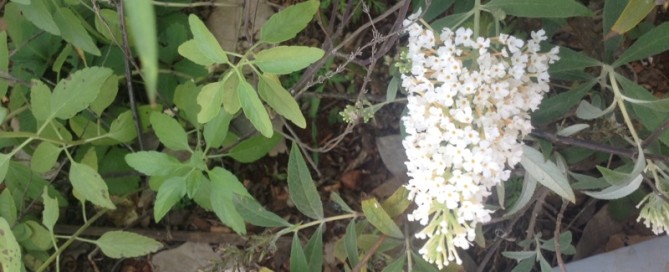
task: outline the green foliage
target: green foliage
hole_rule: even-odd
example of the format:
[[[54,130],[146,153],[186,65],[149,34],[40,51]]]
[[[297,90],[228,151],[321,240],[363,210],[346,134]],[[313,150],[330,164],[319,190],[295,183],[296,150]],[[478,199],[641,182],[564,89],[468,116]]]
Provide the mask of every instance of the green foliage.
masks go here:
[[[290,197],[297,209],[305,215],[314,219],[323,219],[324,214],[322,205],[318,191],[311,177],[311,175],[296,143],[292,144],[288,165],[288,179],[289,193]]]
[[[138,257],[152,253],[162,248],[162,244],[154,240],[141,235],[123,231],[109,231],[104,234],[98,239],[93,242],[95,243],[106,256],[119,259],[124,258]]]

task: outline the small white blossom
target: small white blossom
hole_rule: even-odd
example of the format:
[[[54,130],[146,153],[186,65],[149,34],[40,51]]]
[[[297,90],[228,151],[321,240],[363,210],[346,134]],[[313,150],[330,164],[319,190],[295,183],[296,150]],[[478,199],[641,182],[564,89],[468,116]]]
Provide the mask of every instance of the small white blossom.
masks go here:
[[[644,225],[652,230],[657,235],[661,235],[662,233],[669,234],[669,204],[656,193],[649,193],[637,206],[638,209],[643,204],[637,222],[643,221]]]
[[[491,193],[491,188],[508,179],[512,168],[519,162],[522,155],[522,144],[520,140],[532,130],[528,112],[538,108],[544,93],[548,91],[548,66],[558,60],[558,47],[553,48],[547,53],[540,53],[539,43],[547,39],[545,31],[541,30],[531,33],[531,40],[525,41],[505,34],[492,38],[474,37],[471,29],[460,28],[456,30],[442,29],[437,39],[431,30],[426,30],[413,21],[404,21],[409,36],[408,55],[410,73],[402,75],[402,85],[408,92],[407,116],[402,119],[407,135],[403,142],[408,158],[406,163],[410,180],[406,186],[410,197],[418,206],[407,218],[412,221],[417,221],[424,227],[415,237],[428,240],[419,251],[425,259],[441,268],[451,262],[462,263],[455,248],[467,249],[475,237],[475,226],[490,220],[490,211],[484,207],[484,201]]]

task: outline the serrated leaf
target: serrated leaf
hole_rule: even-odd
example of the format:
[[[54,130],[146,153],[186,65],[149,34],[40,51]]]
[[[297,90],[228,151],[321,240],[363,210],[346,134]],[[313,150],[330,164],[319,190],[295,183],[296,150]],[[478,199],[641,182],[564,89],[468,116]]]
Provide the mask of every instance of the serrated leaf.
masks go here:
[[[295,205],[297,209],[305,215],[313,219],[323,219],[323,208],[318,191],[312,179],[311,175],[296,143],[293,142],[290,153],[287,172],[288,176],[288,188],[290,198]]]
[[[271,121],[267,112],[253,87],[246,80],[242,80],[238,86],[237,92],[239,96],[239,100],[245,116],[262,135],[269,138],[273,135],[273,127]]]
[[[51,107],[52,95],[49,87],[42,82],[38,80],[33,80],[30,93],[31,99],[31,107],[33,115],[40,124],[50,118],[51,112]]]
[[[119,115],[111,124],[107,136],[119,142],[124,143],[129,142],[137,137],[137,131],[134,126],[134,121],[131,110],[128,110]]]
[[[201,51],[195,40],[192,39],[185,42],[178,47],[178,52],[180,55],[197,64],[205,66],[209,66],[215,63],[214,61],[204,55]]]
[[[261,98],[277,112],[301,128],[306,128],[306,121],[296,100],[287,90],[285,90],[276,76],[271,74],[262,74],[258,86],[258,92]]]
[[[41,142],[37,147],[34,152],[31,161],[30,166],[32,170],[38,173],[44,173],[49,170],[55,165],[58,158],[62,149],[48,142]]]
[[[154,205],[154,221],[159,222],[169,211],[173,206],[185,196],[187,191],[185,178],[181,176],[175,176],[167,179],[163,182],[158,191]]]
[[[523,181],[523,186],[521,190],[520,194],[517,199],[508,209],[505,214],[505,216],[514,214],[519,211],[527,205],[530,201],[535,192],[537,183],[536,179],[531,176],[529,172],[525,172],[525,175]]]
[[[614,67],[618,67],[629,62],[641,59],[655,55],[665,51],[669,48],[669,21],[655,27],[642,36],[633,44],[628,48],[624,52],[612,65]]]
[[[572,202],[575,202],[575,197],[567,179],[565,176],[552,161],[545,160],[542,154],[534,148],[524,145],[523,148],[523,155],[520,163],[526,171],[540,183],[559,195],[564,198]]]
[[[351,220],[346,228],[346,232],[343,239],[344,241],[345,249],[347,258],[351,267],[355,267],[359,262],[358,253],[358,248],[356,231],[355,220]]]
[[[319,1],[310,0],[289,7],[271,16],[261,29],[260,41],[270,43],[279,43],[294,38],[296,34],[303,30],[312,19],[320,5]]]
[[[53,228],[58,220],[59,214],[59,208],[57,199],[49,196],[48,192],[47,187],[45,187],[42,195],[43,203],[44,207],[42,213],[43,217],[42,218],[42,223],[49,231],[53,233]]]
[[[74,46],[96,56],[100,56],[101,54],[94,41],[88,33],[79,19],[72,10],[60,6],[54,13],[53,19],[55,23],[60,31],[60,36],[66,41],[70,43]]]
[[[275,214],[267,210],[258,203],[254,198],[238,195],[234,197],[236,208],[245,220],[251,224],[262,227],[288,227],[293,226],[289,222]]]
[[[305,246],[305,255],[307,258],[308,264],[313,270],[320,271],[322,270],[323,262],[323,249],[324,251],[323,242],[323,234],[324,224],[319,225],[319,226]]]
[[[142,72],[146,90],[149,101],[152,105],[155,104],[155,98],[157,93],[158,77],[158,41],[156,29],[156,18],[153,5],[151,0],[123,0],[129,28],[132,29],[132,37],[134,41],[134,46],[138,53],[142,68]]]
[[[84,68],[72,74],[69,79],[61,80],[55,87],[51,97],[50,110],[50,116],[62,119],[67,119],[71,118],[77,113],[87,108],[91,102],[95,100],[101,88],[107,79],[113,72],[110,68],[96,67]]]
[[[191,14],[188,19],[191,31],[193,34],[195,43],[199,49],[203,56],[215,63],[228,63],[226,52],[223,50],[214,36],[207,28],[205,24],[194,14]]]
[[[21,257],[21,249],[15,238],[11,228],[5,218],[0,217],[0,266],[3,271],[21,271],[22,258]]]
[[[256,54],[253,63],[261,69],[265,73],[277,74],[278,75],[288,74],[305,68],[311,64],[319,60],[324,54],[323,49],[303,46],[278,46],[260,51]]]
[[[221,109],[221,105],[224,97],[222,87],[224,86],[223,82],[218,82],[210,83],[202,87],[201,92],[197,96],[197,103],[201,108],[200,112],[197,115],[197,121],[204,124],[208,122],[216,116],[217,116]]]
[[[163,247],[161,243],[151,238],[141,235],[124,231],[110,231],[105,233],[98,239],[94,242],[106,256],[117,259],[124,258],[140,257],[157,251]]]
[[[397,238],[403,238],[403,233],[388,214],[378,202],[375,198],[371,198],[362,201],[362,210],[365,216],[370,223],[377,229],[383,233],[389,236]]]
[[[17,218],[17,210],[16,203],[12,195],[10,190],[6,189],[0,193],[0,217],[5,219],[9,225],[15,225]]]
[[[190,150],[190,147],[188,143],[187,134],[180,123],[171,117],[159,112],[153,112],[150,117],[150,121],[155,132],[160,142],[168,148],[177,151],[186,150]]]
[[[141,151],[139,152],[131,153],[125,156],[125,161],[129,166],[142,173],[149,176],[167,176],[172,174],[185,167],[184,165],[175,158],[161,152],[151,151]]]
[[[97,171],[87,165],[72,161],[70,166],[69,179],[74,189],[85,199],[98,206],[109,209],[115,209],[116,207],[112,202],[110,198],[107,185]]]
[[[98,115],[101,115],[103,111],[113,103],[117,95],[118,91],[118,78],[115,76],[110,76],[106,80],[101,87],[98,95],[94,101],[90,103],[90,109]]]
[[[240,162],[245,163],[250,163],[255,161],[263,157],[277,145],[283,138],[282,134],[276,133],[269,138],[261,135],[255,136],[243,141],[231,149],[228,155],[234,159]]]
[[[206,143],[208,147],[213,148],[217,148],[221,147],[228,133],[229,126],[233,116],[229,114],[223,110],[218,112],[217,117],[215,117],[204,125],[203,134]]]
[[[246,234],[246,230],[244,220],[235,207],[234,199],[234,195],[238,194],[250,197],[244,186],[239,181],[235,175],[228,171],[219,167],[217,167],[208,173],[211,181],[211,191],[210,200],[214,211],[218,218],[225,224],[230,227],[239,234]]]
[[[350,207],[341,197],[338,193],[333,191],[330,196],[330,200],[334,201],[342,210],[350,213],[354,213],[355,211],[352,209]]]
[[[302,247],[299,237],[296,231],[293,236],[291,247],[290,262],[290,271],[310,271],[309,268],[306,256]]]
[[[490,10],[498,8],[503,10],[506,14],[520,17],[535,18],[563,18],[579,16],[592,16],[593,14],[589,9],[578,2],[573,0],[493,0],[482,6],[488,10]]]

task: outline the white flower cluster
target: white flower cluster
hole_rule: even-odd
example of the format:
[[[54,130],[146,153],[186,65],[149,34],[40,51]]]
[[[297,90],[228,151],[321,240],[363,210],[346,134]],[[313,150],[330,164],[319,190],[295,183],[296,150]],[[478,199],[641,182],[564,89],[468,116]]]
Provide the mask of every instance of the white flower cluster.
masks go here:
[[[638,222],[642,220],[644,221],[644,225],[652,230],[656,235],[660,235],[663,233],[669,234],[669,204],[657,194],[653,192],[647,195],[637,206],[638,208],[645,203],[645,205],[641,208],[639,216],[637,219]]]
[[[426,260],[441,267],[453,261],[461,263],[455,247],[467,249],[475,237],[475,225],[489,221],[491,212],[484,207],[484,200],[490,193],[490,188],[509,178],[511,168],[520,161],[522,154],[521,138],[531,132],[532,127],[529,118],[529,112],[537,109],[545,92],[549,89],[547,67],[558,59],[558,47],[554,48],[547,53],[540,53],[540,42],[547,39],[543,30],[531,33],[531,39],[527,42],[509,35],[502,34],[494,38],[472,37],[472,30],[460,28],[455,31],[444,29],[436,38],[433,31],[424,29],[417,23],[407,20],[405,26],[409,34],[406,74],[402,75],[402,85],[408,92],[408,114],[403,120],[407,135],[403,142],[408,157],[409,197],[417,204],[417,208],[409,216],[409,220],[418,222],[425,227],[415,236],[428,240],[420,251]]]

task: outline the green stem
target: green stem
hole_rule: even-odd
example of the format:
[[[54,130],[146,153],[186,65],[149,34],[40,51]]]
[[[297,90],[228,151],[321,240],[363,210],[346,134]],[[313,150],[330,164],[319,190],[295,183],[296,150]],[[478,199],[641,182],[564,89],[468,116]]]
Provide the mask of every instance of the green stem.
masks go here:
[[[96,214],[81,227],[66,241],[35,271],[40,272],[45,271],[54,260],[63,253],[63,251],[71,245],[76,239],[76,237],[80,235],[94,222],[107,212],[107,210],[102,210]]]
[[[615,72],[611,66],[605,66],[605,70],[606,69],[609,76],[609,80],[611,84],[612,89],[614,93],[616,101],[627,126],[628,127],[636,145],[640,147],[642,143],[636,131],[626,108],[624,101],[623,96],[620,90],[615,77]]]
[[[481,0],[475,0],[474,9],[474,23],[473,38],[475,39],[479,37],[480,29],[480,24],[481,4]]]

